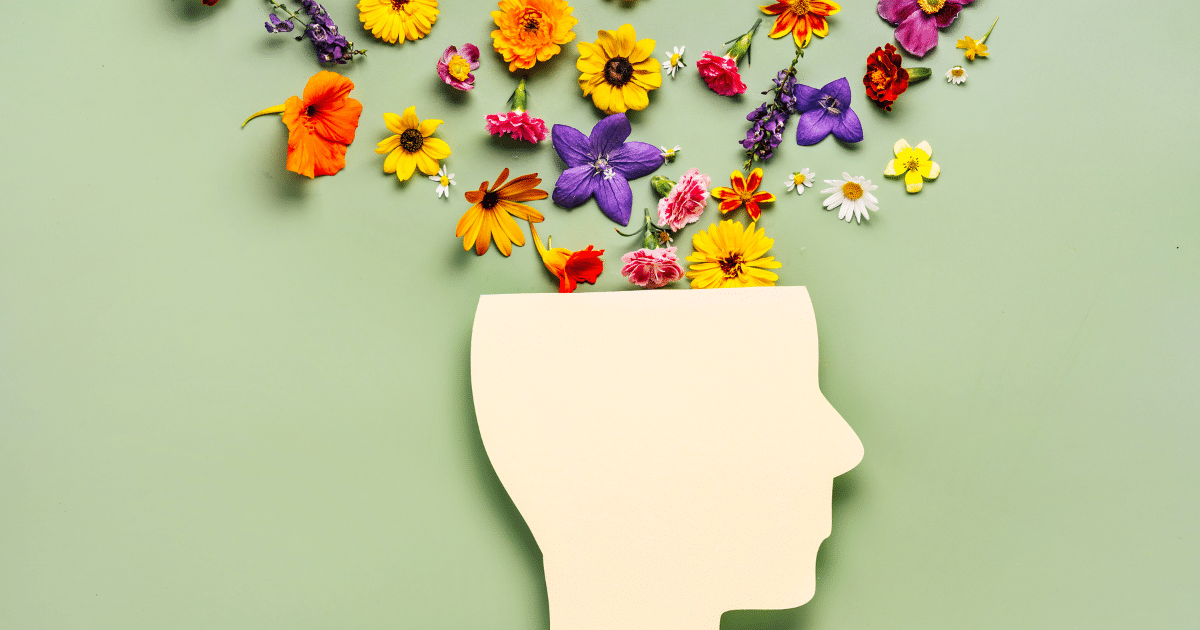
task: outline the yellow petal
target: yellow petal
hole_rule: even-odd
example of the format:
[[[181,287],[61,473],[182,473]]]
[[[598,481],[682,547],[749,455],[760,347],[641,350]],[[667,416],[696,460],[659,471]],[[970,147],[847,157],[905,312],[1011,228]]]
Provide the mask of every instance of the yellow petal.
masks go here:
[[[377,144],[376,153],[379,154],[386,154],[398,148],[400,144],[400,135],[393,135]]]
[[[430,157],[436,160],[443,160],[451,155],[451,150],[446,142],[438,138],[426,138],[422,146],[422,151],[428,153]]]
[[[409,106],[403,113],[401,117],[401,124],[402,130],[414,129],[419,127],[420,122],[415,113],[415,106]]]
[[[434,159],[423,149],[415,154],[416,166],[426,175],[436,175],[439,171],[439,166],[438,161]]]
[[[398,115],[394,113],[384,113],[383,116],[387,129],[393,133],[398,135],[403,133],[406,129],[403,125],[402,118]]]
[[[644,61],[653,55],[656,45],[656,41],[652,39],[644,39],[636,42],[627,60],[634,64]]]
[[[619,48],[616,38],[616,31],[600,30],[597,33],[597,39],[594,45],[599,48],[602,55],[605,60],[612,57],[619,56],[617,51]]]
[[[645,109],[649,104],[647,91],[631,82],[624,85],[620,88],[621,97],[628,109],[637,111]]]
[[[418,128],[419,131],[423,137],[427,138],[435,132],[437,128],[444,121],[436,119],[427,119],[419,123]]]
[[[591,95],[595,106],[603,111],[608,112],[613,96],[613,90],[612,86],[606,83],[602,83],[597,85]],[[622,102],[622,111],[624,111]]]
[[[907,192],[912,193],[917,193],[922,189],[923,183],[922,177],[918,172],[909,170],[904,177]]]
[[[896,171],[896,160],[892,160],[888,162],[888,163],[884,171],[884,175],[893,177],[899,175]]]
[[[406,181],[411,178],[416,167],[417,160],[415,155],[401,150],[394,152],[399,155],[396,165],[396,172],[397,176],[400,181]]]
[[[636,34],[634,28],[629,24],[623,24],[616,32],[617,55],[624,57],[628,59],[633,52],[636,44]]]
[[[894,153],[899,159],[901,151],[911,148],[905,139],[902,138],[894,144]]]
[[[940,167],[936,162],[930,161],[923,165],[920,174],[926,179],[936,179],[940,173]]]
[[[923,141],[917,145],[916,149],[924,153],[926,158],[932,157],[932,149],[930,145],[927,141]]]
[[[902,173],[908,168],[907,164],[911,161],[916,158],[912,148],[906,148],[899,151],[894,161],[897,174]]]
[[[400,157],[404,152],[400,150],[393,150],[386,158],[383,167],[383,173],[395,173]]]

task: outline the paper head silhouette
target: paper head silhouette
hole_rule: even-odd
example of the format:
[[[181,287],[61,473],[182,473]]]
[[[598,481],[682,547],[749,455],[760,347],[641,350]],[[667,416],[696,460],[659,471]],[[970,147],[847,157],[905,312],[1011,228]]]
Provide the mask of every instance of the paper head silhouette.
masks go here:
[[[810,600],[815,590],[815,561],[820,542],[830,534],[832,478],[856,466],[863,456],[862,443],[819,391],[816,323],[807,290],[800,286],[745,289],[568,294],[495,295],[481,297],[474,324],[471,358],[473,397],[482,440],[494,468],[543,552],[551,630],[710,630],[719,627],[720,614],[728,610],[796,607]]]

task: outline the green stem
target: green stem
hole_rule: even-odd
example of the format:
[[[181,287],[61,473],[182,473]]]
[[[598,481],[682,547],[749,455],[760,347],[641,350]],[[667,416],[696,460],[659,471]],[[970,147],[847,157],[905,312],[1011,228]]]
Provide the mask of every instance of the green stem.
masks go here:
[[[979,42],[981,44],[985,42],[988,37],[991,33],[995,26],[998,21],[999,17],[997,17],[987,32]]]
[[[286,6],[278,3],[273,0],[267,0],[274,7],[283,11],[289,16],[289,20],[296,20],[307,29],[307,23],[294,13],[289,10]]]

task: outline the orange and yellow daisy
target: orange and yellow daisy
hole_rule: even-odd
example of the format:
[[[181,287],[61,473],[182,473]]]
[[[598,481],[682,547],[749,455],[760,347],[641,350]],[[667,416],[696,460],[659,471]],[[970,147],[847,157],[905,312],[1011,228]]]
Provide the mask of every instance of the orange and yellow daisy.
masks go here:
[[[757,190],[763,179],[763,172],[761,168],[755,168],[750,174],[749,178],[744,177],[740,171],[732,171],[731,176],[731,187],[719,187],[712,190],[711,195],[721,201],[718,207],[723,215],[736,209],[744,204],[752,220],[757,220],[761,213],[760,204],[774,202],[777,198],[771,193]]]
[[[765,237],[764,229],[756,230],[753,221],[744,231],[741,222],[726,220],[716,224],[711,224],[707,230],[696,233],[693,237],[693,254],[686,258],[691,264],[686,276],[691,279],[692,288],[720,288],[773,286],[778,279],[777,274],[766,270],[782,267],[772,256],[763,256],[773,245],[773,239]]]
[[[828,32],[828,23],[826,18],[839,12],[841,6],[831,1],[815,0],[782,0],[773,4],[759,7],[765,14],[777,16],[772,29],[768,36],[772,38],[780,38],[790,31],[797,46],[802,49],[809,44],[813,34],[823,38]]]
[[[578,42],[577,46],[581,55],[577,62],[577,68],[582,73],[578,81],[585,97],[590,95],[595,106],[607,114],[612,114],[633,110],[642,110],[649,105],[648,91],[656,89],[662,85],[661,66],[652,56],[657,42],[651,39],[636,40],[635,29],[629,24],[625,24],[615,31],[599,30],[597,42]]]
[[[473,244],[477,254],[482,255],[487,251],[491,240],[495,240],[497,247],[504,256],[510,256],[513,244],[523,246],[525,242],[524,235],[514,220],[513,216],[535,223],[544,221],[544,216],[534,209],[520,202],[544,199],[548,196],[547,191],[535,187],[542,182],[536,173],[523,175],[505,183],[510,171],[505,168],[490,188],[487,181],[481,183],[479,189],[466,192],[465,199],[474,205],[460,218],[456,228],[456,236],[463,238],[464,250],[469,250]]]
[[[407,40],[412,41],[422,38],[429,33],[439,14],[437,0],[359,0],[357,6],[364,29],[370,31],[375,38],[390,43],[402,43]]]
[[[348,79],[331,71],[321,71],[308,80],[302,97],[291,96],[283,104],[256,112],[243,123],[243,127],[252,119],[260,115],[280,113],[289,132],[286,169],[310,178],[335,174],[344,168],[347,147],[354,139],[363,104],[348,95],[355,85]]]
[[[435,119],[419,120],[415,113],[415,105],[406,109],[402,116],[387,112],[383,116],[386,126],[394,135],[378,143],[376,150],[376,154],[388,154],[383,167],[384,173],[395,173],[400,181],[407,181],[414,174],[414,169],[418,168],[426,175],[432,176],[439,172],[439,161],[451,155],[451,149],[444,140],[430,137],[443,121]]]
[[[510,72],[532,68],[536,62],[548,60],[560,52],[561,45],[573,40],[576,36],[571,30],[579,21],[571,15],[574,9],[564,0],[501,0],[498,4],[500,10],[490,12],[498,29],[491,31],[494,48],[509,64]]]

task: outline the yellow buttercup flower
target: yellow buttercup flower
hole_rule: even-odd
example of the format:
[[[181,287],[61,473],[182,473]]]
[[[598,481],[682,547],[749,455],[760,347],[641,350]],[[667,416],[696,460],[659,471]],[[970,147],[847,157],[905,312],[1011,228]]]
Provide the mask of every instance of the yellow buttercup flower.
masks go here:
[[[498,29],[491,31],[494,48],[509,64],[509,71],[532,68],[536,62],[548,60],[560,52],[561,46],[575,38],[572,29],[579,21],[571,15],[574,9],[564,0],[501,0],[498,4],[500,10],[490,12]]]
[[[940,166],[931,160],[932,149],[927,141],[923,141],[915,148],[911,147],[904,139],[900,139],[894,146],[895,159],[890,161],[885,169],[884,174],[890,177],[898,177],[903,174],[908,193],[917,193],[923,188],[923,179],[936,179],[940,173]]]
[[[438,138],[430,137],[443,121],[435,119],[421,121],[417,118],[414,106],[406,109],[402,116],[387,112],[383,115],[386,127],[395,134],[377,144],[376,154],[388,154],[383,167],[385,173],[395,173],[400,181],[407,181],[418,167],[425,175],[431,176],[439,173],[438,161],[451,155],[451,150],[446,142]]]
[[[965,49],[965,57],[969,60],[974,60],[976,56],[984,57],[988,57],[987,47],[982,40],[976,42],[971,36],[965,36],[957,42],[956,48]]]
[[[764,230],[756,230],[754,221],[744,230],[740,222],[726,220],[716,224],[710,224],[708,230],[696,233],[693,237],[693,254],[686,259],[693,263],[686,274],[691,280],[691,288],[716,288],[773,286],[779,277],[768,269],[778,268],[782,265],[772,257],[763,255],[773,246],[773,239],[765,237]]]
[[[636,40],[635,30],[631,25],[625,24],[615,31],[599,30],[597,42],[578,42],[577,46],[581,55],[576,66],[582,73],[578,81],[585,97],[590,95],[596,107],[608,114],[643,109],[649,105],[648,92],[661,86],[662,80],[660,64],[652,58],[656,43],[653,39]]]
[[[364,28],[372,33],[376,38],[389,43],[402,43],[406,40],[414,41],[423,37],[429,33],[439,14],[437,0],[360,0],[357,5]]]

